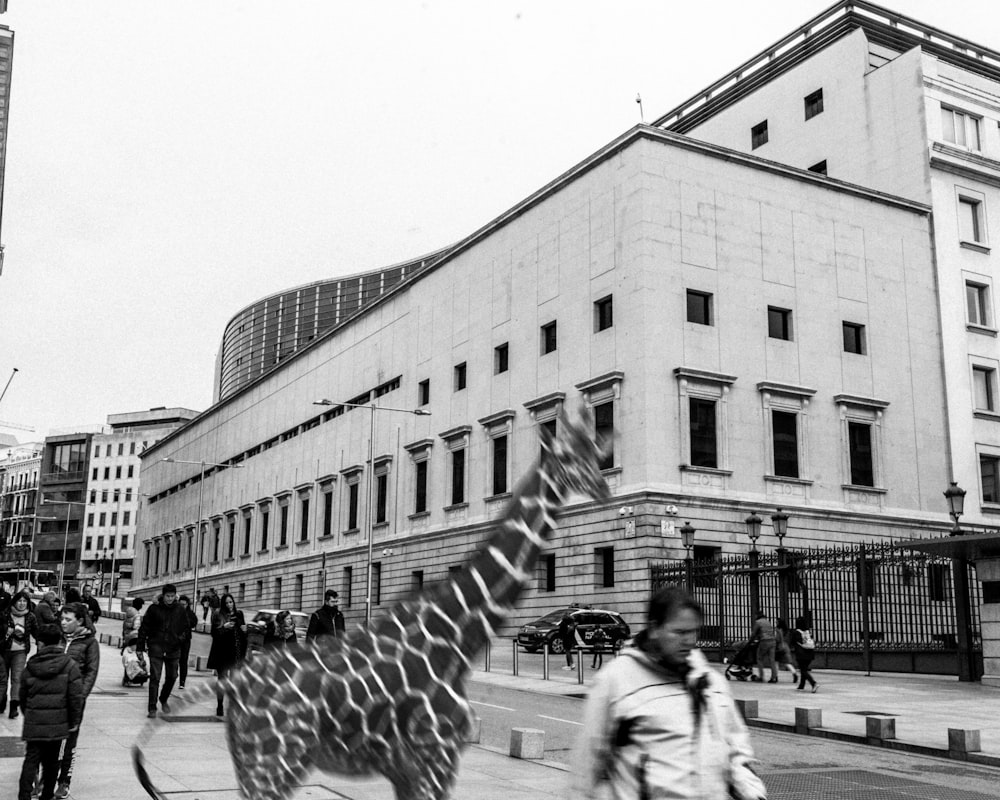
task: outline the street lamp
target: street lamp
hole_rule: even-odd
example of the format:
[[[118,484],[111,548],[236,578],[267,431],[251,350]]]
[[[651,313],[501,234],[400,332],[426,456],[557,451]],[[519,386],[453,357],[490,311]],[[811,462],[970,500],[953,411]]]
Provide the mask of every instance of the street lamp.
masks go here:
[[[959,518],[963,515],[965,498],[967,491],[958,486],[957,481],[951,481],[949,487],[943,494],[947,501],[949,509],[949,514],[953,520],[953,527],[950,536],[962,535],[962,531],[959,524]]]
[[[783,545],[783,540],[787,533],[789,516],[778,507],[775,514],[770,515],[774,532],[778,540],[777,556],[779,570],[778,574],[779,586],[779,611],[781,618],[787,621],[789,617],[789,583],[788,554]]]
[[[342,406],[354,408],[364,408],[370,410],[370,433],[368,445],[368,468],[366,500],[366,531],[368,540],[367,555],[365,613],[365,625],[368,626],[371,616],[372,594],[373,534],[373,498],[374,476],[373,452],[375,431],[375,411],[387,411],[411,414],[417,416],[430,416],[432,412],[422,409],[409,409],[380,406],[373,399],[371,403],[362,404],[347,402],[337,402],[327,399],[323,399],[319,401],[314,401],[312,405],[329,406]]]
[[[41,505],[55,505],[62,504],[67,506],[66,510],[65,531],[60,569],[60,593],[65,592],[65,578],[66,560],[69,530],[70,512],[69,506],[75,505],[86,507],[86,502],[62,500],[54,500],[42,499]]]
[[[753,510],[750,515],[745,520],[747,534],[751,541],[751,552],[756,552],[756,542],[759,538],[761,534],[762,519]]]
[[[693,583],[692,576],[692,549],[694,545],[694,541],[696,530],[688,520],[680,529],[681,538],[682,544],[686,552],[685,561],[686,571],[685,569],[687,588],[690,593]]]
[[[778,546],[779,550],[783,550],[783,539],[787,533],[789,516],[782,511],[781,507],[778,507],[776,513],[772,514],[771,519],[774,532],[778,540]]]
[[[193,592],[192,603],[199,602],[198,586],[199,582],[199,568],[202,552],[202,518],[205,471],[206,467],[237,468],[243,468],[244,464],[233,464],[209,462],[202,460],[197,461],[176,459],[168,456],[160,460],[167,463],[195,465],[200,466],[199,496],[198,505],[198,518],[196,524],[195,540],[196,548],[193,570]]]

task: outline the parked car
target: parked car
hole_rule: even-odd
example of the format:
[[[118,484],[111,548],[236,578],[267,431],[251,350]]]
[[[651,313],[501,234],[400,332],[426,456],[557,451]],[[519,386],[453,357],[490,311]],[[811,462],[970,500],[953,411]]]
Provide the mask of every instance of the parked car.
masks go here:
[[[261,609],[256,611],[252,619],[248,620],[247,625],[248,648],[251,652],[262,648],[267,624],[275,618],[282,609]],[[295,630],[298,642],[304,643],[309,621],[309,614],[298,611],[290,611],[295,623]]]
[[[518,644],[530,653],[539,652],[547,642],[550,652],[560,654],[564,652],[563,642],[559,635],[559,625],[564,616],[569,613],[576,623],[576,638],[581,647],[589,647],[596,630],[601,629],[607,635],[606,646],[612,649],[618,649],[624,641],[631,636],[630,628],[619,613],[613,611],[577,606],[556,610],[520,628],[517,636]]]

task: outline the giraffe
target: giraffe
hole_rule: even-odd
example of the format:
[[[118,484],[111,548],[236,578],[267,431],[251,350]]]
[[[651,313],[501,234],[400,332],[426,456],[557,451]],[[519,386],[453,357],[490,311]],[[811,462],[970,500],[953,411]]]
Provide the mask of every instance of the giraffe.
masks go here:
[[[580,420],[572,423],[563,412],[554,439],[543,430],[540,459],[517,486],[494,533],[457,575],[399,604],[366,627],[358,626],[339,639],[324,638],[282,650],[262,653],[220,682],[227,698],[227,738],[240,789],[247,800],[287,800],[313,769],[344,775],[384,774],[393,786],[397,800],[448,800],[455,779],[461,750],[474,717],[463,686],[472,659],[510,612],[530,578],[541,547],[556,527],[555,515],[571,494],[602,500],[610,494],[598,467],[600,454],[589,413],[583,408]],[[141,749],[157,727],[149,722],[132,750],[138,780],[153,799],[164,798],[148,777]],[[185,697],[184,708],[213,696],[216,684],[210,681]]]

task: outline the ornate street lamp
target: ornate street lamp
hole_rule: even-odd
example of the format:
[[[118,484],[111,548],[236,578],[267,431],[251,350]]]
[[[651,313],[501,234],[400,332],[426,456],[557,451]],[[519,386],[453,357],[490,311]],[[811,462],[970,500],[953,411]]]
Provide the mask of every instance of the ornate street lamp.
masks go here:
[[[949,513],[953,520],[953,527],[950,535],[954,536],[963,534],[959,524],[959,518],[963,515],[965,498],[967,492],[959,486],[956,481],[951,481],[947,490],[943,493],[948,503]]]
[[[778,546],[779,550],[783,548],[783,539],[787,533],[789,516],[782,511],[781,507],[778,507],[776,513],[772,514],[771,517],[774,533],[778,539]]]
[[[693,583],[692,566],[692,550],[694,543],[696,530],[688,521],[680,528],[681,540],[686,552],[685,561],[685,572],[687,588],[689,592],[692,590]]]
[[[756,543],[761,534],[762,519],[753,510],[750,515],[745,520],[747,534],[751,541],[751,552],[756,552]]]

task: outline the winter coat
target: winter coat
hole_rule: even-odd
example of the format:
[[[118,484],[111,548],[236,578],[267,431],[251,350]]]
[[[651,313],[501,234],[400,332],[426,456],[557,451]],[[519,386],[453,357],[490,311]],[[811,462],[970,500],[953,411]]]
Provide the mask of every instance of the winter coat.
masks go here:
[[[653,797],[664,800],[717,800],[731,796],[744,800],[766,797],[764,785],[748,766],[754,760],[747,731],[724,680],[710,668],[701,652],[694,649],[688,659],[690,670],[683,679],[641,648],[647,637],[640,633],[635,646],[625,648],[619,657],[598,672],[584,709],[583,733],[574,758],[573,798],[601,798],[600,785],[608,781],[614,800],[636,800]]]
[[[64,652],[76,662],[80,670],[83,684],[83,695],[85,701],[94,687],[98,673],[100,662],[100,649],[97,639],[89,629],[81,627],[77,634],[65,641],[63,645]]]
[[[133,607],[130,607],[126,609],[122,627],[122,637],[123,641],[127,640],[132,634],[138,635],[141,619],[141,612]]]
[[[198,618],[194,611],[189,608],[185,609],[186,619],[186,628],[184,641],[190,641],[192,637],[192,632],[198,624]]]
[[[325,604],[310,615],[306,636],[306,640],[310,641],[322,636],[332,636],[339,637],[345,629],[344,617],[337,606],[330,607]]]
[[[41,648],[27,663],[21,679],[19,701],[24,717],[22,739],[30,741],[55,741],[65,739],[73,728],[79,727],[82,718],[83,696],[82,680],[79,667],[73,659],[65,654],[60,645],[49,645]]]
[[[242,628],[246,625],[243,613],[237,610],[231,621],[235,624],[230,628],[223,627],[231,618],[221,611],[214,612],[212,616],[211,632],[212,642],[207,663],[208,669],[227,670],[243,660],[246,646],[246,635]]]
[[[188,619],[185,611],[177,601],[167,606],[160,597],[144,614],[140,625],[137,646],[137,652],[148,652],[151,658],[177,659],[180,657],[182,643],[189,634]]]
[[[43,598],[36,606],[34,612],[39,631],[46,628],[56,631],[61,635],[61,628],[59,620],[59,616],[55,608]]]
[[[92,622],[95,623],[102,616],[102,611],[98,601],[94,596],[90,596],[82,601],[87,606]]]
[[[754,623],[751,635],[751,639],[760,642],[776,641],[776,636],[775,629],[772,623],[765,617],[760,617]]]
[[[37,621],[34,613],[29,607],[22,619],[24,634],[17,632],[16,617],[12,614],[13,602],[6,610],[0,613],[0,653],[5,653],[11,650],[17,635],[25,650],[29,652],[31,645],[31,639],[37,631]]]

